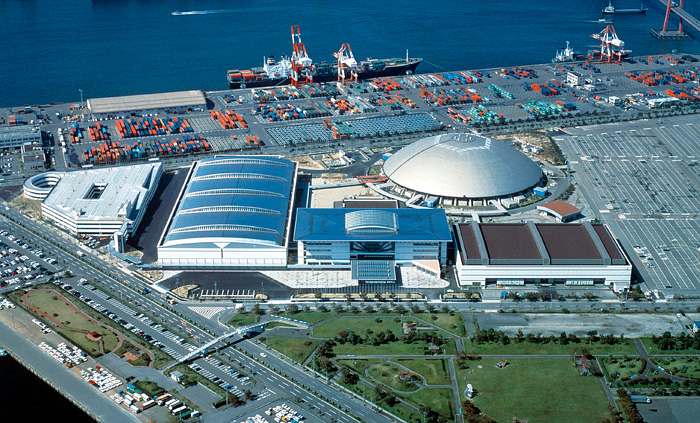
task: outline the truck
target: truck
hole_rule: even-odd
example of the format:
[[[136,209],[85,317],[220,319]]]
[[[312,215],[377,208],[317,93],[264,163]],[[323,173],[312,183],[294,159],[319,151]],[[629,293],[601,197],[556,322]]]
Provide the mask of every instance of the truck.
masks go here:
[[[133,404],[131,405],[129,405],[129,409],[135,413],[136,414],[140,413],[141,411],[141,409],[137,406]]]
[[[183,403],[179,400],[175,399],[174,402],[173,402],[168,405],[166,404],[168,409],[172,411],[173,410],[176,408],[181,406],[182,404]]]
[[[164,405],[166,401],[167,401],[171,398],[171,394],[167,393],[164,394],[156,398],[156,401],[159,406],[160,406]]]
[[[171,404],[172,405],[176,403],[180,401],[179,400],[174,398],[165,402],[165,406],[171,410],[172,410]]]
[[[175,415],[176,416],[180,413],[185,411],[188,407],[184,405],[182,405],[178,407],[171,410],[171,414]]]
[[[156,401],[154,400],[151,400],[147,401],[140,405],[142,410],[146,410],[156,405]]]

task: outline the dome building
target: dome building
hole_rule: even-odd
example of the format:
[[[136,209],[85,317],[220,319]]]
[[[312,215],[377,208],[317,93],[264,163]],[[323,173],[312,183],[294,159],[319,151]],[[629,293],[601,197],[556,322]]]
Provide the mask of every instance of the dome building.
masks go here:
[[[386,159],[383,168],[383,172],[395,186],[393,190],[408,198],[428,197],[438,197],[442,204],[457,206],[480,205],[491,199],[501,199],[518,196],[530,190],[542,181],[543,174],[539,166],[528,157],[513,147],[501,141],[480,135],[461,133],[450,133],[425,138],[405,147]]]

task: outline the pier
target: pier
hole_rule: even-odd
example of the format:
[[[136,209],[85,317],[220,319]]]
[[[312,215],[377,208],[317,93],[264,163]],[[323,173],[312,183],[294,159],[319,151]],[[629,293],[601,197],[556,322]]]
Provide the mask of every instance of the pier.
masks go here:
[[[692,38],[692,36],[683,30],[683,22],[684,20],[694,28],[700,31],[700,21],[688,12],[683,9],[683,0],[680,0],[679,6],[675,6],[673,0],[659,0],[662,4],[666,5],[666,11],[664,25],[661,30],[652,29],[650,34],[659,39],[683,39]],[[672,12],[679,16],[679,23],[678,30],[668,30],[668,23],[670,15]]]

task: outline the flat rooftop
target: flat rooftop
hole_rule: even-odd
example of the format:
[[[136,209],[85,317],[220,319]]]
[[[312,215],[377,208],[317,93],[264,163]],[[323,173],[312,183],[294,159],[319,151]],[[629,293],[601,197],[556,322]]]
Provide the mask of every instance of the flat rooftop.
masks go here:
[[[86,102],[88,107],[92,113],[114,113],[141,110],[149,110],[167,108],[192,107],[205,106],[206,102],[203,92],[199,90],[162,93],[125,96],[90,99]]]
[[[455,235],[458,251],[464,264],[531,264],[580,265],[627,264],[626,260],[606,226],[587,222],[571,224],[557,223],[468,223],[455,225]]]
[[[152,163],[117,167],[97,168],[64,173],[59,181],[44,201],[44,205],[70,216],[74,219],[99,221],[125,219],[131,219],[144,204],[146,193],[155,182],[163,163]]]

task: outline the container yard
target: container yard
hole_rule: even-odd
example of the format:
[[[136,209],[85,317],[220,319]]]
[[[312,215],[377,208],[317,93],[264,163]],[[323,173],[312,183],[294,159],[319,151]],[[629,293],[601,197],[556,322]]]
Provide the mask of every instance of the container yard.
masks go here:
[[[55,131],[56,139],[65,141],[64,155],[56,157],[58,168],[70,165],[104,165],[157,158],[182,157],[194,154],[251,151],[285,155],[285,148],[318,144],[318,149],[331,142],[396,142],[396,137],[446,130],[476,128],[480,131],[521,130],[551,124],[560,120],[565,124],[572,122],[628,120],[665,108],[682,106],[691,107],[700,101],[698,60],[691,55],[665,54],[652,56],[626,58],[620,63],[585,61],[407,75],[354,81],[318,83],[220,91],[206,94],[208,110],[195,109],[185,112],[151,109],[148,114],[94,119],[88,114],[80,115],[80,106],[72,103],[48,114],[60,116],[60,132]],[[21,115],[0,112],[0,118],[9,125],[22,125],[35,120],[38,107],[28,106]]]

